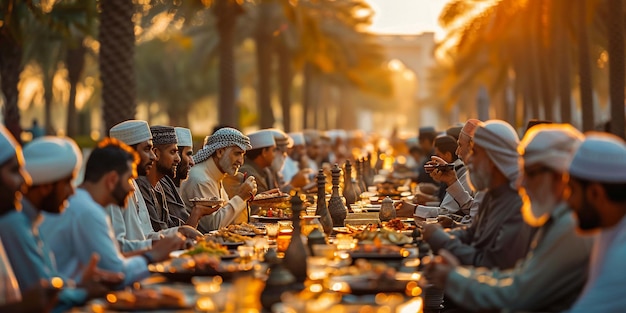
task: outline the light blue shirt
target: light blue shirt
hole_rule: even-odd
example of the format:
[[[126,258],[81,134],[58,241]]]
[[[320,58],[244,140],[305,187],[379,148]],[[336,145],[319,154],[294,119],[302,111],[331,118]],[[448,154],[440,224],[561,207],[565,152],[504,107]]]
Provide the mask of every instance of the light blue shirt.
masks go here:
[[[44,213],[44,220],[40,227],[40,231],[47,245],[55,255],[59,271],[66,276],[78,280],[84,269],[89,262],[93,253],[97,253],[100,257],[97,267],[104,270],[124,273],[124,284],[129,285],[149,276],[146,260],[140,256],[125,258],[121,253],[114,235],[113,229],[104,208],[94,200],[86,190],[78,188],[74,196],[69,199],[69,205],[63,214],[50,214]]]
[[[5,248],[9,261],[12,265],[15,276],[22,292],[39,283],[41,279],[49,280],[54,277],[67,278],[58,273],[52,255],[40,237],[38,228],[41,218],[38,211],[25,197],[22,201],[22,211],[12,211],[0,216],[0,238]],[[53,308],[55,312],[61,312],[77,305],[83,304],[87,297],[86,291],[82,289],[64,288],[59,294],[57,306]]]
[[[626,307],[626,298],[623,293],[626,287],[626,271],[622,270],[626,259],[626,217],[623,217],[619,224],[610,229],[605,229],[600,233],[595,242],[591,257],[589,274],[589,278],[582,294],[569,312],[623,312]]]

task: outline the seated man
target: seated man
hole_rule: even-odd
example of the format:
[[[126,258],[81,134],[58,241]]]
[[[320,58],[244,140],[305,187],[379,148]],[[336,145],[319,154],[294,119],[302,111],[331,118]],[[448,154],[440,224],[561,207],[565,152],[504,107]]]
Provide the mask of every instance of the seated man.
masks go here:
[[[622,312],[626,306],[626,299],[623,295],[623,291],[626,284],[626,272],[622,270],[626,254],[626,191],[626,143],[618,137],[604,133],[588,133],[585,140],[577,151],[569,168],[571,195],[568,202],[577,216],[579,230],[592,233],[600,231],[593,247],[589,269],[589,277],[581,295],[569,312]]]
[[[24,158],[19,146],[5,128],[0,125],[0,168],[2,175],[0,182],[0,190],[4,201],[0,201],[0,237],[6,249],[8,260],[13,266],[15,277],[22,293],[41,285],[42,279],[58,287],[67,284],[62,281],[68,279],[58,272],[48,247],[42,239],[38,227],[42,217],[40,212],[45,211],[58,214],[63,211],[66,200],[74,191],[71,183],[81,163],[81,155],[75,143],[68,138],[42,137],[32,141],[24,150]],[[121,282],[121,274],[98,270],[95,265],[99,256],[93,255],[81,275],[82,279],[76,288],[70,283],[59,292],[59,300],[53,311],[62,312],[74,306],[83,305],[87,299],[105,294],[109,289],[102,283],[112,283],[117,284]],[[20,204],[19,192],[27,190]]]
[[[223,179],[227,175],[236,176],[244,160],[244,153],[251,147],[249,138],[236,129],[226,127],[218,130],[208,138],[206,145],[194,156],[194,165],[191,169],[188,180],[184,181],[181,186],[181,196],[186,205],[188,211],[192,210],[193,206],[189,199],[198,198],[217,198],[227,200],[229,202],[213,214],[202,218],[197,229],[204,233],[227,226],[234,222],[239,215],[246,213],[246,201],[253,197],[257,190],[256,181],[253,176],[248,177],[242,183],[236,196],[229,198],[222,184]]]
[[[576,221],[566,202],[568,194],[568,181],[567,166],[584,136],[570,125],[560,124],[547,127],[535,127],[526,135],[520,144],[524,169],[523,184],[528,196],[522,209],[524,219],[528,224],[539,228],[535,236],[529,252],[523,261],[518,263],[514,269],[501,271],[462,266],[458,266],[458,260],[448,253],[440,252],[445,262],[433,262],[426,267],[425,275],[429,280],[440,288],[445,288],[446,296],[457,304],[472,310],[485,310],[500,309],[508,311],[556,312],[568,309],[573,303],[581,291],[585,281],[592,240],[576,233]]]
[[[167,237],[156,242],[149,251],[141,252],[129,257],[124,257],[121,253],[108,217],[104,207],[113,203],[121,208],[125,207],[132,190],[132,180],[136,175],[136,166],[140,158],[131,148],[114,139],[105,139],[92,151],[86,164],[84,181],[69,200],[69,205],[63,214],[46,214],[39,231],[54,254],[59,270],[63,275],[76,279],[82,268],[88,264],[93,253],[100,255],[98,267],[107,270],[124,274],[124,285],[129,285],[150,275],[147,267],[149,263],[168,259],[170,251],[184,249],[184,239],[180,236]]]
[[[443,248],[448,250],[454,255],[460,259],[461,264],[494,268],[507,269],[513,267],[518,260],[526,255],[533,232],[533,229],[524,222],[521,213],[522,202],[516,186],[519,170],[517,146],[519,142],[516,132],[508,123],[497,120],[492,120],[480,125],[475,132],[473,151],[468,161],[470,179],[475,190],[484,191],[485,195],[478,219],[468,228],[452,230],[448,233],[443,230],[439,224],[425,224],[423,236],[435,252]]]

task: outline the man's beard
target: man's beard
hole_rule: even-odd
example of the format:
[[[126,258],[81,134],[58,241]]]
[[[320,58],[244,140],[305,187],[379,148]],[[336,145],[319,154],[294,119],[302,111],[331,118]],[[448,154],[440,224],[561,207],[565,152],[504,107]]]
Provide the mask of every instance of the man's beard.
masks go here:
[[[278,154],[272,161],[271,168],[272,171],[276,172],[280,172],[283,168],[285,164],[286,158],[286,156],[282,154]]]
[[[156,165],[157,172],[163,175],[165,175],[175,178],[177,165],[176,167],[176,165],[170,167],[166,167],[161,164],[158,161]]]
[[[116,205],[122,208],[126,207],[128,198],[130,194],[130,192],[125,190],[122,186],[122,184],[118,182],[118,183],[115,187],[115,188],[112,192],[112,196],[114,200]]]
[[[227,174],[234,176],[238,173],[238,167],[233,166],[230,162],[229,158],[224,155],[218,160],[218,164],[222,171]]]
[[[43,199],[42,204],[41,210],[50,213],[58,214],[64,211],[68,204],[67,199],[62,201],[59,199],[58,195],[55,191],[56,187],[54,187],[52,192]]]
[[[149,162],[144,163],[137,167],[137,175],[140,176],[147,176],[147,167],[152,164],[152,161],[147,161]]]
[[[488,170],[486,166],[478,166],[474,163],[469,166],[470,183],[471,187],[474,191],[482,191],[486,189],[490,186],[491,182],[491,174],[490,170]]]
[[[583,191],[581,203],[579,206],[579,210],[575,210],[578,220],[579,228],[586,231],[595,229],[601,226],[601,219],[600,215],[592,203],[589,202],[586,196]]]
[[[181,166],[180,163],[178,167],[177,165],[176,177],[170,176],[172,178],[177,178],[181,181],[182,181],[186,180],[189,174],[190,167],[188,165],[186,166]]]
[[[549,217],[560,201],[552,192],[553,182],[549,182],[538,186],[533,186],[536,190],[536,192],[529,193],[528,189],[520,188],[520,194],[524,200],[524,204],[522,208],[522,215],[526,223],[534,227],[539,227],[545,224],[549,218]]]

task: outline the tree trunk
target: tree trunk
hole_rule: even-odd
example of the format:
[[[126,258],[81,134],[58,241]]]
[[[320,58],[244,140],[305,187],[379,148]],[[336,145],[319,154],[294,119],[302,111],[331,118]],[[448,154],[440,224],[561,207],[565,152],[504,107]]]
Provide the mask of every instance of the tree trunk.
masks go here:
[[[53,91],[52,82],[54,74],[56,67],[48,69],[41,69],[45,71],[49,70],[49,73],[44,73],[43,77],[44,93],[44,127],[46,135],[56,135],[56,130],[52,122],[52,112]]]
[[[271,104],[272,61],[273,41],[271,23],[271,12],[272,8],[269,3],[261,2],[258,6],[259,13],[257,29],[255,36],[256,40],[257,70],[258,75],[257,84],[257,105],[259,117],[260,128],[269,128],[274,127],[275,120]]]
[[[234,51],[234,31],[237,18],[242,12],[242,8],[235,1],[227,0],[217,0],[214,6],[214,13],[217,18],[217,27],[220,38],[219,45],[219,79],[218,106],[219,110],[218,119],[219,123],[237,128],[239,127],[239,108],[236,102],[236,81]]]
[[[607,3],[609,9],[608,24],[608,42],[609,64],[610,102],[611,108],[610,132],[622,138],[625,138],[625,126],[624,95],[625,73],[624,50],[624,27],[622,7],[622,0],[609,0]]]
[[[313,66],[308,62],[305,63],[303,74],[303,93],[302,91],[303,97],[302,101],[303,107],[303,128],[305,129],[310,128],[311,124],[309,120],[310,115],[312,110],[312,105],[311,105],[313,90]]]
[[[0,33],[0,81],[3,94],[5,98],[3,117],[4,117],[4,124],[13,135],[18,142],[21,142],[21,135],[22,129],[20,123],[20,113],[18,105],[18,84],[23,67],[21,63],[22,53],[22,49],[5,28]]]
[[[100,68],[102,84],[103,116],[107,133],[112,126],[121,122],[135,117],[136,109],[136,86],[134,68],[134,55],[135,43],[134,24],[132,20],[134,9],[132,0],[110,0],[101,2],[100,25]]]
[[[77,84],[84,69],[85,49],[82,44],[82,40],[79,40],[79,44],[77,47],[69,49],[66,56],[66,65],[68,73],[68,81],[70,85],[69,100],[67,111],[67,116],[66,135],[70,137],[74,137],[78,135],[78,117],[76,109],[76,96]]]
[[[292,129],[290,112],[291,106],[291,90],[293,77],[291,65],[291,55],[289,50],[285,43],[280,43],[277,45],[278,59],[279,93],[280,102],[282,110],[283,126],[284,131],[289,132],[293,131]]]
[[[556,62],[559,74],[557,78],[560,106],[561,123],[572,123],[572,115],[571,108],[572,104],[571,93],[570,49],[571,50],[567,37],[567,32],[565,26],[561,24],[557,25],[556,43],[555,47],[556,51]]]
[[[579,32],[579,58],[578,62],[579,68],[579,83],[582,113],[582,128],[583,132],[594,130],[595,118],[594,113],[593,90],[591,67],[591,62],[589,52],[589,43],[587,30],[588,24],[586,20],[586,1],[579,1],[578,3],[580,9],[578,13],[579,23],[578,22]]]

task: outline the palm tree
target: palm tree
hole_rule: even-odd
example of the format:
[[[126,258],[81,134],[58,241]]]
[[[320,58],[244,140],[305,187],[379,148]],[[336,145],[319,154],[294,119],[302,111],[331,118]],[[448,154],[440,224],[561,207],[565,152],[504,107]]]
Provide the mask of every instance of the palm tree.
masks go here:
[[[619,136],[625,139],[625,130],[624,93],[625,77],[624,46],[624,16],[622,0],[610,0],[606,2],[609,14],[607,21],[608,27],[608,53],[610,58],[609,71],[610,83],[611,127],[610,131],[614,134]]]
[[[134,59],[135,41],[134,24],[132,18],[135,11],[132,0],[109,0],[100,2],[101,7],[99,32],[100,50],[100,66],[102,85],[103,114],[106,130],[122,121],[134,118],[136,111],[136,84],[134,68]]]

